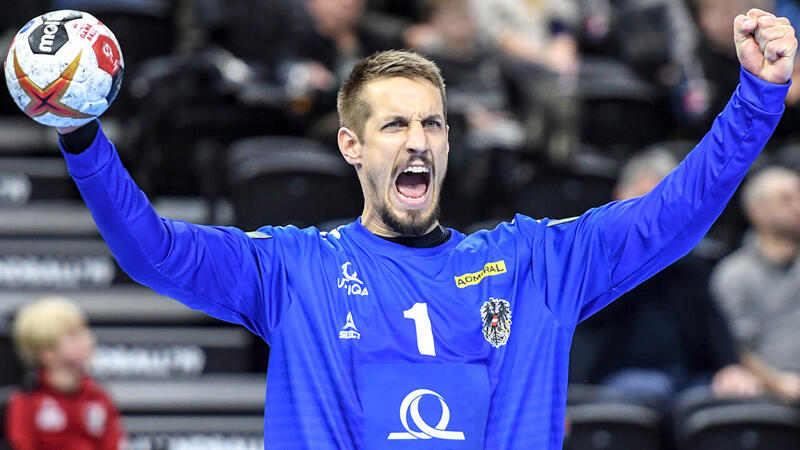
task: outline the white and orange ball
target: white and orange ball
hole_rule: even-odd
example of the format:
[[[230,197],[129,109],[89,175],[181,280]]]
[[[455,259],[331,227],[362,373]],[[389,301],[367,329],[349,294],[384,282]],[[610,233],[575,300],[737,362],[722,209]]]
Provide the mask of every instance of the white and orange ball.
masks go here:
[[[79,126],[87,123],[103,113],[114,100],[122,83],[124,62],[119,44],[111,30],[90,14],[72,10],[59,10],[42,15],[31,20],[17,33],[10,47],[4,66],[6,80],[9,91],[15,102],[27,115],[42,124],[56,127]]]

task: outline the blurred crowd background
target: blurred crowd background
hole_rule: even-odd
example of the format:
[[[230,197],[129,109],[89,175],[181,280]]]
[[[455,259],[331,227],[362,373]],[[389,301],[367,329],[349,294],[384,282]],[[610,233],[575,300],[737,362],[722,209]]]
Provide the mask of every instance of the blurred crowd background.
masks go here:
[[[31,18],[55,8],[92,12],[115,32],[126,60],[124,88],[101,122],[133,176],[163,216],[254,230],[264,224],[333,227],[358,217],[363,203],[356,177],[337,152],[337,88],[356,60],[382,49],[411,48],[435,60],[447,82],[451,149],[449,175],[442,198],[443,224],[468,232],[490,227],[520,211],[533,217],[568,218],[600,204],[644,194],[684,157],[702,137],[737,87],[739,70],[732,37],[732,18],[755,6],[800,22],[800,1],[787,0],[4,0],[0,26],[0,44],[6,48],[19,28]],[[800,415],[795,407],[800,396],[800,177],[800,66],[798,62],[781,123],[739,194],[694,252],[578,327],[571,355],[567,449],[800,448]],[[10,331],[16,308],[49,293],[70,296],[85,310],[98,341],[90,371],[106,386],[121,410],[132,448],[260,448],[264,384],[268,348],[243,331],[210,319],[136,285],[115,265],[62,165],[54,131],[33,124],[5,94],[0,101],[0,387],[0,404],[26,372],[15,356]]]

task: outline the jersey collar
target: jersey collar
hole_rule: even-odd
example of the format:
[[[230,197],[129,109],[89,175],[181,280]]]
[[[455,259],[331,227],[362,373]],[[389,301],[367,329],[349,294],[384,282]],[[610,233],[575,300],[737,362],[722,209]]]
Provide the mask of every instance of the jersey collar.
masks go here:
[[[417,248],[408,246],[385,239],[374,234],[363,226],[360,216],[349,228],[353,231],[354,237],[368,245],[370,248],[385,254],[399,256],[399,255],[408,256],[426,257],[439,255],[450,251],[463,240],[463,235],[455,230],[447,229],[443,232],[449,232],[450,236],[446,241],[436,246],[424,248]]]

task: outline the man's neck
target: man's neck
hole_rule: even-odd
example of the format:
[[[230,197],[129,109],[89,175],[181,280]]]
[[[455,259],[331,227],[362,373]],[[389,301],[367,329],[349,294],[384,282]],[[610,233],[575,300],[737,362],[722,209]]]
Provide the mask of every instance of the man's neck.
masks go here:
[[[759,249],[764,257],[769,261],[775,264],[785,265],[794,259],[797,254],[799,245],[797,240],[784,237],[769,233],[759,233]]]
[[[369,231],[376,236],[407,247],[422,248],[428,248],[437,246],[448,241],[451,235],[450,230],[444,229],[437,219],[424,233],[417,235],[404,235],[391,228],[380,219],[377,214],[373,214],[371,209],[365,207],[361,217],[361,224]]]
[[[449,240],[451,234],[450,231],[438,226],[431,231],[421,236],[408,236],[386,237],[381,237],[384,239],[406,247],[419,248],[432,248],[445,243]]]

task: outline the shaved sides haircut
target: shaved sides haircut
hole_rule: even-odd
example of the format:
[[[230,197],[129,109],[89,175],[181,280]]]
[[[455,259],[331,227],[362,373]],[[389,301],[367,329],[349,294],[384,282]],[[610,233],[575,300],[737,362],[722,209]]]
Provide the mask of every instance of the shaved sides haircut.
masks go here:
[[[371,81],[385,78],[402,77],[413,79],[422,79],[431,82],[440,92],[445,118],[447,109],[445,83],[437,64],[423,56],[411,51],[401,50],[391,50],[378,52],[358,62],[353,68],[348,78],[343,83],[337,95],[337,109],[339,117],[340,125],[353,131],[362,139],[365,124],[371,113],[369,104],[361,97],[364,87]]]

